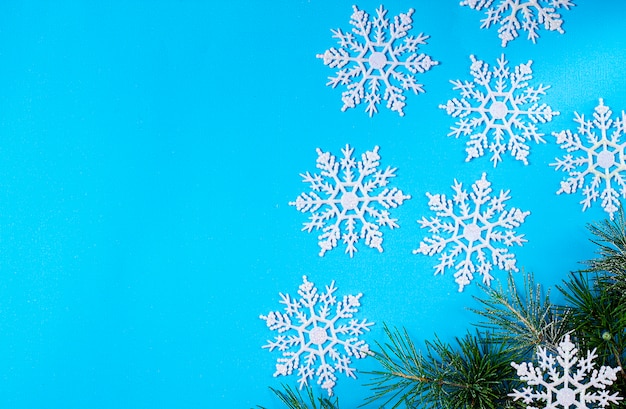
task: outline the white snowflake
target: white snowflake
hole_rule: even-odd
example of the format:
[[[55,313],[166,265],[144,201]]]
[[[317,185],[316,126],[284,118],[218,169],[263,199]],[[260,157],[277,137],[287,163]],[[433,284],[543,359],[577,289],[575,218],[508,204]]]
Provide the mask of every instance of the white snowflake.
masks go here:
[[[473,82],[456,80],[451,82],[456,90],[460,91],[462,100],[455,98],[438,107],[446,110],[449,115],[459,119],[448,136],[470,136],[466,150],[467,154],[466,161],[483,156],[487,147],[492,154],[491,160],[495,168],[502,159],[501,155],[507,151],[516,159],[528,164],[529,147],[525,142],[533,139],[536,143],[545,142],[535,124],[548,122],[559,113],[543,102],[540,106],[538,102],[549,86],[540,85],[536,88],[528,86],[528,81],[532,79],[531,61],[518,66],[511,72],[507,66],[508,62],[503,54],[497,61],[498,65],[490,72],[488,64],[471,56],[470,74],[474,77]],[[491,134],[492,142],[488,141]]]
[[[577,358],[578,350],[570,340],[567,334],[559,345],[557,357],[547,352],[545,348],[539,346],[537,354],[540,366],[536,367],[531,363],[512,364],[521,380],[530,385],[521,391],[515,390],[510,394],[515,400],[522,399],[529,409],[537,407],[533,403],[537,404],[541,401],[540,407],[551,409],[563,408],[568,409],[573,406],[577,408],[604,407],[610,404],[617,404],[622,399],[617,392],[611,395],[607,389],[616,379],[616,373],[620,371],[621,367],[613,368],[603,365],[599,370],[595,368],[596,349],[587,352],[587,358]],[[557,363],[561,370],[557,368]]]
[[[610,215],[611,221],[620,204],[620,197],[626,198],[626,151],[626,142],[619,141],[626,131],[626,113],[621,112],[621,116],[615,119],[611,119],[612,111],[599,98],[599,104],[595,109],[592,120],[586,120],[584,116],[575,112],[575,122],[579,124],[577,134],[567,130],[553,133],[561,147],[569,153],[561,159],[556,158],[557,162],[550,165],[569,174],[568,180],[562,181],[557,194],[564,193],[570,194],[575,192],[584,185],[583,194],[585,198],[580,202],[583,206],[583,211],[590,207],[592,203],[600,197],[602,201],[602,208]],[[611,185],[612,181],[619,187],[619,192]],[[571,153],[579,151],[580,155],[574,157]],[[587,176],[592,180],[585,185]],[[584,143],[580,138],[586,139]],[[601,194],[598,189],[603,189]]]
[[[347,145],[342,151],[344,157],[337,163],[335,156],[318,148],[317,168],[321,169],[321,174],[301,174],[304,183],[310,183],[311,193],[301,193],[296,200],[288,203],[304,213],[310,211],[309,221],[304,223],[303,231],[322,230],[322,234],[318,236],[321,256],[327,251],[335,248],[340,237],[347,246],[345,252],[352,256],[357,250],[355,245],[360,238],[364,239],[366,245],[381,252],[383,239],[379,226],[386,226],[392,229],[398,227],[397,219],[391,219],[387,209],[397,207],[410,197],[397,188],[384,188],[395,174],[396,168],[387,167],[385,171],[377,170],[379,163],[378,145],[371,151],[366,151],[358,162],[352,157],[354,149]],[[356,226],[359,222],[361,226],[360,233]],[[322,193],[324,197],[320,197],[317,192]]]
[[[511,229],[521,225],[530,212],[524,212],[516,208],[505,210],[505,202],[510,199],[509,191],[501,191],[498,196],[491,196],[491,184],[483,173],[481,179],[472,184],[472,192],[468,194],[460,182],[454,181],[452,188],[455,193],[451,200],[444,195],[427,193],[430,209],[437,214],[429,219],[424,217],[418,222],[422,228],[427,228],[433,236],[424,239],[413,253],[431,256],[441,254],[439,264],[435,266],[435,275],[444,273],[447,268],[454,268],[456,272],[454,276],[460,292],[470,283],[476,271],[483,276],[483,284],[490,285],[492,278],[491,272],[494,264],[504,271],[517,271],[515,255],[508,252],[508,248],[496,247],[500,242],[508,247],[516,244],[521,246],[526,240]],[[491,253],[491,262],[487,258],[486,249]]]
[[[317,288],[304,276],[298,291],[300,299],[293,299],[287,294],[280,293],[281,303],[285,305],[284,312],[275,311],[260,316],[271,330],[282,334],[291,330],[291,335],[279,335],[262,348],[277,349],[282,352],[282,357],[277,360],[275,376],[292,374],[294,370],[298,370],[300,389],[307,384],[316,375],[318,384],[331,395],[337,379],[335,369],[349,377],[355,378],[355,369],[350,367],[352,356],[358,359],[368,356],[370,352],[368,344],[357,338],[375,324],[366,320],[353,319],[353,315],[359,310],[361,294],[344,296],[342,301],[338,302],[334,294],[336,290],[333,280],[324,293],[319,294]],[[338,351],[337,347],[343,347],[343,352]],[[334,306],[334,317],[331,310]]]
[[[376,17],[370,22],[368,14],[354,5],[350,23],[353,27],[351,32],[344,33],[341,29],[332,30],[333,38],[337,38],[340,48],[331,48],[322,54],[318,54],[317,58],[323,59],[325,65],[338,69],[335,77],[329,77],[328,85],[334,88],[338,85],[346,85],[348,90],[342,93],[343,111],[349,108],[353,108],[364,100],[367,104],[366,111],[371,116],[378,111],[378,106],[382,100],[387,101],[386,107],[404,116],[405,97],[402,90],[409,90],[417,94],[424,91],[422,85],[417,82],[413,74],[423,73],[439,63],[426,55],[416,53],[419,46],[425,44],[429,37],[420,33],[417,37],[409,36],[408,32],[412,27],[413,9],[394,18],[392,23],[386,16],[387,12],[382,5],[376,10]],[[356,40],[355,35],[362,37],[362,41]],[[384,90],[381,96],[381,86]]]
[[[482,21],[481,28],[488,28],[492,25],[499,23],[500,27],[498,31],[502,47],[506,47],[507,43],[518,37],[518,30],[521,29],[528,32],[528,39],[535,43],[539,36],[538,31],[540,23],[547,30],[563,34],[561,15],[556,11],[560,8],[568,9],[576,5],[570,0],[499,0],[497,6],[493,6],[494,0],[462,0],[459,5],[469,7],[476,10],[486,10],[486,16]],[[524,18],[520,23],[518,17]]]

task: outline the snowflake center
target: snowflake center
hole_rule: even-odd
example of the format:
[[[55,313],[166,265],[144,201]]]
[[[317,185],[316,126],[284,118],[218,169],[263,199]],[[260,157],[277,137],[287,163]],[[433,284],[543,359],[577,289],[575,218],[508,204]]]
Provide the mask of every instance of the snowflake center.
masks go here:
[[[603,151],[599,153],[597,157],[597,164],[605,169],[608,169],[614,165],[615,163],[615,157],[613,153],[607,150],[603,150]]]
[[[328,336],[327,331],[320,327],[316,327],[311,330],[309,334],[310,340],[313,344],[320,345],[324,343],[328,340]]]
[[[508,109],[505,103],[501,101],[495,101],[491,106],[489,109],[489,112],[494,119],[504,119],[508,113]]]
[[[370,56],[368,61],[371,67],[375,69],[380,69],[384,67],[387,63],[387,58],[385,54],[381,52],[373,52]]]
[[[470,223],[472,224],[469,224],[464,227],[463,236],[468,240],[471,242],[478,240],[481,236],[481,231],[480,227],[476,224],[474,223]]]
[[[575,401],[576,403],[575,395],[575,391],[572,390],[566,387],[557,392],[556,395],[557,402],[565,408],[569,408]]]
[[[341,204],[345,210],[352,210],[356,208],[357,208],[359,201],[359,197],[353,192],[346,192],[341,198]]]

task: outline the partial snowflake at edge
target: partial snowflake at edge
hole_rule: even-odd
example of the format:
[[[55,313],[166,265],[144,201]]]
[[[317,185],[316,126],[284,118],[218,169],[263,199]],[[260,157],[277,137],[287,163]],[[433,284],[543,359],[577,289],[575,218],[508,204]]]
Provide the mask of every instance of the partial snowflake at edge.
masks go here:
[[[515,255],[507,250],[514,245],[520,246],[525,242],[524,235],[516,233],[513,229],[521,225],[530,212],[524,212],[517,208],[505,209],[505,202],[510,199],[509,191],[501,190],[499,194],[491,196],[492,191],[491,184],[483,173],[481,179],[472,184],[472,192],[468,193],[455,178],[452,188],[454,192],[452,199],[448,199],[445,194],[426,194],[429,199],[429,208],[437,215],[428,219],[424,217],[418,221],[421,227],[429,230],[431,237],[424,238],[419,247],[412,253],[430,256],[439,255],[439,263],[435,267],[435,275],[443,274],[448,269],[455,269],[455,281],[458,285],[458,291],[462,292],[465,286],[470,284],[476,272],[482,276],[483,284],[489,286],[493,278],[491,272],[495,266],[504,271],[518,271]]]
[[[295,201],[288,203],[302,213],[310,213],[309,221],[304,223],[301,231],[321,230],[318,241],[321,256],[338,246],[340,238],[346,245],[346,251],[352,258],[357,250],[356,245],[362,238],[367,246],[382,252],[383,234],[379,227],[388,227],[392,229],[399,227],[396,219],[390,217],[389,209],[398,207],[411,197],[395,187],[388,188],[389,180],[395,176],[396,168],[388,167],[384,170],[379,170],[380,158],[378,146],[362,154],[359,162],[353,156],[354,149],[347,145],[342,151],[343,157],[339,161],[330,153],[317,149],[318,157],[316,167],[321,170],[321,174],[301,174],[304,183],[309,183],[311,191],[307,193],[301,193]]]
[[[485,155],[485,149],[492,153],[491,159],[495,168],[503,159],[502,155],[508,151],[511,156],[527,165],[530,148],[526,141],[545,144],[544,134],[539,132],[536,124],[549,122],[560,113],[546,104],[540,103],[540,99],[550,87],[540,84],[536,87],[529,87],[529,81],[533,79],[532,70],[532,60],[510,69],[503,53],[491,71],[489,64],[471,55],[470,74],[474,77],[472,81],[452,80],[453,88],[461,93],[461,99],[454,98],[438,107],[446,110],[447,114],[458,119],[448,136],[469,138],[466,144],[466,162]]]
[[[501,40],[501,46],[506,47],[508,43],[519,36],[518,29],[528,32],[527,39],[535,43],[539,35],[538,31],[541,24],[547,31],[555,31],[564,35],[562,15],[557,12],[561,8],[568,10],[576,4],[571,0],[532,0],[527,1],[521,0],[500,0],[497,6],[492,7],[494,0],[462,0],[459,5],[469,7],[475,10],[486,10],[486,16],[481,22],[481,29],[490,27],[499,23],[498,35]],[[521,23],[517,16],[522,16]]]
[[[337,379],[335,372],[344,373],[347,377],[356,378],[355,369],[350,366],[352,357],[359,359],[364,358],[371,354],[367,343],[357,338],[370,328],[374,323],[353,318],[359,307],[362,294],[344,296],[339,302],[334,294],[336,290],[334,281],[327,287],[325,292],[320,293],[313,283],[304,276],[298,291],[299,299],[292,298],[287,294],[280,293],[281,303],[285,305],[284,312],[273,311],[266,315],[260,315],[269,329],[285,335],[278,335],[264,346],[271,352],[276,349],[282,353],[282,357],[277,359],[275,377],[291,375],[295,369],[299,376],[300,389],[309,385],[309,381],[315,377],[319,385],[331,396]]]
[[[344,32],[340,29],[332,30],[333,37],[338,40],[339,48],[332,47],[316,57],[322,59],[325,65],[337,70],[335,76],[330,77],[326,85],[333,87],[346,86],[347,90],[342,93],[342,111],[355,107],[363,102],[367,103],[366,110],[370,117],[377,113],[379,104],[385,100],[387,108],[403,117],[406,98],[403,91],[413,91],[414,95],[424,92],[423,86],[416,81],[415,75],[426,72],[439,63],[427,55],[417,53],[419,46],[424,45],[429,37],[420,33],[417,37],[407,35],[413,24],[413,9],[394,17],[392,22],[386,16],[387,12],[382,5],[376,10],[376,15],[371,22],[368,14],[354,5],[350,23],[353,27],[351,32]]]
[[[538,364],[537,368],[531,363],[511,363],[520,379],[529,385],[520,391],[514,390],[509,396],[513,397],[515,401],[522,399],[528,408],[541,407],[547,409],[569,408],[573,406],[577,408],[606,407],[612,404],[617,405],[623,398],[618,396],[618,392],[611,394],[608,389],[617,378],[616,373],[622,371],[622,367],[601,366],[598,370],[594,361],[597,357],[596,350],[588,351],[585,358],[577,357],[578,349],[570,340],[570,336],[566,335],[558,347],[556,357],[547,352],[546,348],[539,346],[537,354]],[[557,370],[557,362],[562,371]]]
[[[586,119],[584,115],[574,112],[574,120],[578,125],[578,134],[568,130],[552,133],[560,147],[568,153],[562,158],[556,158],[556,162],[549,165],[568,174],[568,179],[561,181],[560,188],[556,193],[572,194],[582,187],[584,199],[580,202],[583,206],[583,211],[589,208],[597,199],[601,199],[601,205],[604,211],[608,213],[612,221],[621,203],[619,198],[626,198],[626,141],[619,141],[626,133],[626,114],[623,110],[615,120],[611,118],[612,112],[600,97],[599,103],[594,109],[593,120]],[[617,186],[611,185],[613,181]]]

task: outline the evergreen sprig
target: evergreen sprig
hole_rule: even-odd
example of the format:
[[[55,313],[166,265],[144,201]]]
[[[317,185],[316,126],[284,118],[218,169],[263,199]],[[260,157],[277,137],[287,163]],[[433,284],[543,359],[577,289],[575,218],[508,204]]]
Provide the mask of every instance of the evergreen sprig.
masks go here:
[[[595,349],[601,365],[619,366],[623,368],[612,388],[620,391],[622,396],[626,395],[626,327],[626,217],[622,205],[613,220],[606,219],[601,222],[587,225],[588,230],[595,236],[591,240],[597,247],[597,257],[584,263],[588,267],[577,273],[572,273],[569,279],[559,289],[572,307],[574,315],[572,322],[580,345],[587,349]],[[622,401],[619,407],[626,407],[626,402]]]
[[[383,345],[377,343],[380,351],[375,353],[375,357],[384,369],[371,372],[373,379],[369,386],[373,393],[365,404],[383,400],[383,405],[392,404],[394,409],[403,405],[409,408],[420,406],[450,409],[495,409],[510,404],[510,398],[506,395],[511,392],[511,384],[515,381],[514,370],[510,364],[512,358],[503,348],[490,341],[489,336],[484,333],[468,334],[463,338],[456,338],[456,348],[438,339],[425,342],[425,355],[417,350],[406,330],[391,329],[385,325],[384,330],[389,342]]]
[[[534,352],[537,346],[543,346],[555,352],[561,339],[567,332],[566,320],[568,316],[568,309],[551,304],[548,291],[544,295],[540,284],[535,284],[533,274],[525,274],[524,279],[523,293],[519,291],[512,273],[509,273],[507,281],[507,290],[504,290],[501,285],[498,289],[482,287],[486,292],[487,298],[474,297],[481,305],[483,309],[470,309],[485,320],[476,325],[492,332],[491,341],[505,345],[513,353],[520,356],[515,359],[521,359]]]
[[[283,390],[279,390],[271,387],[270,389],[288,409],[339,409],[338,398],[332,399],[320,396],[316,397],[313,392],[312,388],[306,386],[306,397],[303,397],[299,390],[294,389],[288,385],[282,385]],[[261,406],[256,406],[260,409],[266,409]]]
[[[578,346],[582,349],[589,350],[595,350],[598,356],[597,363],[614,367],[619,366],[623,368],[626,363],[626,308],[616,295],[613,288],[605,286],[600,276],[583,272],[571,273],[570,278],[561,286],[557,286],[568,302],[571,313],[570,326],[575,335]],[[613,386],[626,392],[626,373],[622,370],[618,375],[618,379]]]
[[[599,223],[593,224],[588,224],[587,227],[596,238],[590,240],[598,247],[597,253],[599,257],[585,262],[588,267],[585,271],[602,274],[598,277],[602,284],[613,292],[620,299],[622,304],[626,304],[626,219],[623,207],[620,206],[617,216],[614,220],[606,219]]]

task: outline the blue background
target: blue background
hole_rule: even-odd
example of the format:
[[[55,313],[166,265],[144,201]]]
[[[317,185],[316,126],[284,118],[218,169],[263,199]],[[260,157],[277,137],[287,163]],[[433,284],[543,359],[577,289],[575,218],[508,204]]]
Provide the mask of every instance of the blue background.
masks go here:
[[[501,48],[496,28],[479,30],[484,13],[458,6],[458,0],[385,1],[389,18],[415,8],[413,35],[423,32],[431,37],[421,51],[442,63],[418,78],[427,93],[408,96],[404,118],[384,108],[371,119],[361,105],[342,114],[341,91],[323,85],[334,72],[314,56],[336,45],[330,29],[349,29],[352,2],[304,1],[126,1],[95,5],[88,2],[3,2],[0,14],[0,406],[15,408],[243,408],[258,405],[280,407],[267,386],[296,385],[297,377],[272,378],[277,354],[260,348],[273,335],[258,316],[280,308],[278,292],[295,294],[304,274],[321,289],[335,279],[339,295],[364,293],[359,317],[377,323],[364,338],[371,344],[382,339],[382,323],[406,327],[419,345],[437,333],[444,341],[463,334],[477,318],[467,311],[480,291],[474,283],[459,294],[451,273],[433,278],[434,258],[410,254],[427,234],[415,221],[430,214],[425,192],[450,194],[455,177],[469,186],[485,171],[495,190],[511,189],[509,205],[532,212],[520,229],[529,242],[514,249],[520,269],[533,273],[545,286],[553,286],[594,255],[585,224],[606,218],[598,203],[581,213],[581,195],[555,195],[564,174],[547,165],[563,155],[550,132],[576,128],[574,110],[590,117],[601,96],[616,115],[626,108],[625,1],[576,0],[577,7],[563,12],[565,35],[543,31],[536,46],[522,37]],[[315,170],[316,148],[339,153],[348,142],[358,155],[380,145],[381,165],[399,168],[392,184],[413,197],[392,212],[401,228],[384,231],[384,254],[362,246],[352,260],[340,247],[319,258],[316,235],[299,231],[307,216],[287,204],[308,189],[298,174]],[[487,156],[465,163],[465,140],[446,136],[455,120],[436,107],[457,95],[448,80],[469,79],[470,54],[492,65],[504,51],[511,67],[533,60],[534,83],[552,86],[542,100],[562,114],[540,128],[549,143],[532,144],[529,167],[508,157],[495,170]],[[368,394],[365,375],[353,380],[340,375],[335,392],[344,408],[356,407]],[[373,15],[380,2],[364,0],[357,5]],[[361,370],[376,367],[371,358],[353,363]]]

